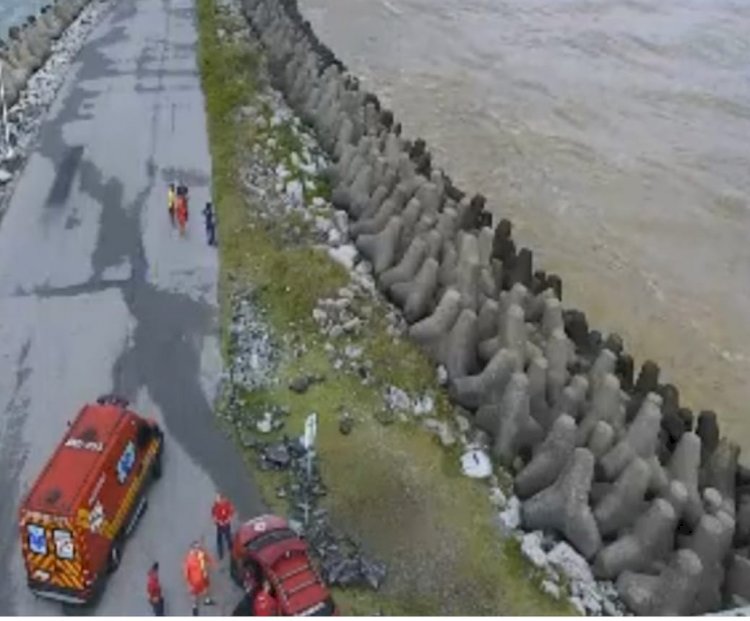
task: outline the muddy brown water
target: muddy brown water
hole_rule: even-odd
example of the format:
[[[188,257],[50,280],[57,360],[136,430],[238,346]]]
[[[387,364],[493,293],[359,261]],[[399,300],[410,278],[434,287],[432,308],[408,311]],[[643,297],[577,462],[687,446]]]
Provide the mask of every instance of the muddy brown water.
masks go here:
[[[750,3],[737,0],[300,0],[300,6],[318,34],[385,104],[394,109],[408,136],[425,138],[433,151],[433,161],[450,174],[463,190],[484,192],[496,213],[511,217],[518,240],[534,249],[536,264],[563,275],[565,304],[586,310],[592,327],[622,334],[637,363],[650,356],[661,364],[664,378],[677,384],[684,403],[694,409],[713,408],[719,413],[725,433],[750,449],[750,27]]]

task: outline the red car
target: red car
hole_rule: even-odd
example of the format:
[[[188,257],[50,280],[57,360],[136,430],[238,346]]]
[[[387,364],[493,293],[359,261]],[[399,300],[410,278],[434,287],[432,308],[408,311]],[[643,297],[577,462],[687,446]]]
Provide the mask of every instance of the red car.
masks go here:
[[[233,540],[230,570],[233,580],[247,591],[260,587],[264,579],[268,581],[278,602],[280,616],[330,616],[338,614],[335,605],[327,588],[310,559],[307,544],[289,526],[288,522],[283,518],[271,515],[265,515],[247,521],[238,530]],[[234,617],[252,613],[252,595],[247,595],[234,612]]]

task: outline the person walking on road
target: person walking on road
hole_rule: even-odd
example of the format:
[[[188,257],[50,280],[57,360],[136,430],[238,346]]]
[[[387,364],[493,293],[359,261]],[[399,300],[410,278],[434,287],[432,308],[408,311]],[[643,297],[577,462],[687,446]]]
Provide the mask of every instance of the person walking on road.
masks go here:
[[[270,583],[266,580],[264,580],[262,588],[258,590],[253,603],[253,610],[254,616],[278,616],[278,604],[271,591]]]
[[[231,523],[235,513],[234,507],[229,499],[225,497],[218,492],[212,507],[212,516],[216,529],[216,540],[218,559],[223,559],[224,544],[226,544],[227,550],[231,555],[232,538]]]
[[[165,606],[159,576],[159,566],[158,562],[154,562],[147,574],[147,596],[155,616],[165,616]]]
[[[177,221],[181,237],[185,235],[186,224],[188,219],[188,215],[187,196],[184,186],[180,186],[177,191],[175,208]]]
[[[176,192],[174,183],[170,183],[168,187],[168,210],[171,223],[174,228],[175,222],[175,210]]]
[[[216,244],[215,225],[216,227],[215,215],[212,204],[211,202],[207,202],[202,213],[203,213],[205,220],[205,226],[207,238],[207,242],[209,246],[215,246]]]
[[[203,548],[196,540],[192,545],[185,559],[183,567],[183,574],[190,594],[192,599],[192,616],[198,616],[201,599],[203,599],[203,603],[208,606],[214,604],[213,600],[210,596],[210,577],[209,570],[214,564],[213,560]]]

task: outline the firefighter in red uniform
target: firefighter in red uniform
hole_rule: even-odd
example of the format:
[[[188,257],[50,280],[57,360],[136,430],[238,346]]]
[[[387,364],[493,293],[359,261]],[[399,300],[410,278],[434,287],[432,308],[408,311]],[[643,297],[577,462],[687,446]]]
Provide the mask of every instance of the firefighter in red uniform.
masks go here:
[[[253,609],[254,616],[278,616],[278,604],[275,597],[272,594],[270,584],[267,580],[264,580],[262,588],[258,590],[254,600]]]
[[[183,567],[183,573],[191,596],[193,600],[193,605],[192,612],[193,616],[197,616],[201,597],[204,597],[204,605],[211,605],[215,603],[210,596],[210,581],[209,568],[213,565],[213,561],[208,554],[198,542],[194,542],[185,559]]]
[[[155,616],[164,616],[165,612],[164,601],[158,572],[159,570],[159,565],[156,561],[152,566],[147,575],[147,594],[149,602],[153,610]]]
[[[231,523],[235,513],[234,507],[229,499],[218,493],[212,507],[212,516],[216,529],[216,540],[218,559],[223,559],[224,544],[226,543],[227,550],[231,553],[232,538]]]

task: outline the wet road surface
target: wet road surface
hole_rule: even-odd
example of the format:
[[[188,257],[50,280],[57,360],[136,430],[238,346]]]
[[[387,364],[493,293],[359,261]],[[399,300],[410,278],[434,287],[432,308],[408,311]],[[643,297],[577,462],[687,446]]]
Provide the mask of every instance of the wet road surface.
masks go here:
[[[665,380],[676,382],[688,406],[716,409],[730,434],[750,449],[750,321],[750,83],[748,76],[750,5],[738,0],[644,2],[640,0],[300,0],[301,8],[321,38],[393,110],[408,136],[425,138],[439,164],[468,192],[482,191],[497,214],[512,217],[520,242],[532,248],[542,267],[563,275],[565,303],[586,310],[593,328],[619,331],[639,362],[650,356],[662,365]]]
[[[160,420],[167,431],[164,476],[151,490],[148,510],[125,548],[122,565],[110,581],[96,614],[137,615],[151,613],[145,598],[145,574],[152,561],[159,561],[168,614],[191,614],[180,572],[181,562],[190,542],[201,537],[214,549],[210,507],[217,487],[232,497],[242,518],[262,511],[261,500],[236,448],[219,429],[211,409],[221,373],[216,295],[218,271],[216,250],[206,246],[200,211],[210,195],[210,166],[202,96],[196,64],[196,19],[193,0],[120,0],[90,36],[42,128],[38,148],[26,165],[0,229],[0,576],[0,614],[39,615],[61,614],[61,605],[36,599],[26,589],[18,539],[16,514],[19,502],[82,404],[111,391],[130,398],[136,410]],[[190,186],[191,216],[187,238],[181,240],[169,223],[166,208],[166,185],[181,180]],[[229,584],[226,560],[219,575],[217,613],[230,612],[239,597]]]

